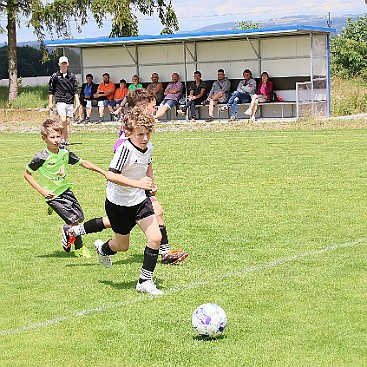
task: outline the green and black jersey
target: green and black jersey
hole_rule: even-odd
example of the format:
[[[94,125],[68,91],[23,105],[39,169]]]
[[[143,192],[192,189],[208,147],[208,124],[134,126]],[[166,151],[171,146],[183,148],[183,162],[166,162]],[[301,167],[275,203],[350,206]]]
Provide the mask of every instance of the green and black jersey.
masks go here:
[[[51,152],[46,148],[34,156],[32,160],[25,168],[31,173],[32,173],[38,170],[40,174],[40,186],[53,192],[57,196],[61,194],[71,187],[72,185],[67,178],[67,165],[69,164],[73,165],[82,163],[82,160],[73,153],[64,148],[60,148],[57,154]]]

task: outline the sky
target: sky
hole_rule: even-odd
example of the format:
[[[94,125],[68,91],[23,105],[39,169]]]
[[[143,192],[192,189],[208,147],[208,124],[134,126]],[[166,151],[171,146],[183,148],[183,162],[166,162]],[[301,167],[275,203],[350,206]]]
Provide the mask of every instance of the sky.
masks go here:
[[[172,0],[172,4],[175,9],[181,31],[192,31],[209,25],[218,23],[246,21],[255,22],[288,16],[308,15],[324,17],[327,19],[330,11],[331,18],[336,16],[366,14],[367,10],[367,5],[364,0],[328,0],[320,1],[310,0],[303,2],[296,2],[293,0],[262,0],[261,2],[252,0],[243,1],[233,0]],[[111,22],[106,20],[102,29],[98,28],[92,19],[87,26],[83,27],[83,32],[80,34],[73,30],[73,38],[90,38],[104,36],[108,36],[111,29]],[[137,13],[139,20],[139,34],[159,34],[162,28],[157,14],[151,17],[144,16]],[[23,25],[17,30],[17,41],[20,42],[32,41],[36,39],[31,28],[27,28],[22,21]],[[0,23],[3,28],[6,26],[6,19],[4,14],[1,14]],[[0,34],[0,43],[7,42],[7,34]],[[71,30],[76,29],[71,23]]]

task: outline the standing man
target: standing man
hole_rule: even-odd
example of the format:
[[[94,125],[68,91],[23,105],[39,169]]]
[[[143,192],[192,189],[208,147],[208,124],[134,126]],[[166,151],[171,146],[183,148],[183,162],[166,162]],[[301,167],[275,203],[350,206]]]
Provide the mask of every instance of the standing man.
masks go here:
[[[213,121],[214,107],[218,102],[223,103],[227,103],[231,84],[227,77],[225,77],[225,73],[223,69],[218,69],[217,75],[218,79],[214,81],[207,100],[203,103],[209,103],[209,118],[205,121],[209,122]]]
[[[159,105],[162,101],[164,97],[164,88],[163,83],[159,82],[159,76],[157,73],[153,73],[151,77],[152,83],[150,83],[147,87],[147,91],[152,92],[155,97],[156,101],[156,105]]]
[[[57,111],[63,125],[62,145],[69,145],[68,139],[69,139],[71,119],[74,113],[74,103],[75,105],[75,110],[79,108],[80,103],[79,99],[77,81],[75,75],[68,70],[69,62],[67,56],[61,56],[58,63],[60,70],[54,73],[49,80],[49,109],[53,110],[53,98],[55,99]]]

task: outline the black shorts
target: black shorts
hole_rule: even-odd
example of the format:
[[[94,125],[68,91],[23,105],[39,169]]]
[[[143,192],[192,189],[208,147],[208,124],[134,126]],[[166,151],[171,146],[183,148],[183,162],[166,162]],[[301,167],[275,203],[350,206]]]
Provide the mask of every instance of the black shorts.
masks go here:
[[[81,207],[73,192],[68,189],[60,195],[55,198],[51,200],[47,201],[47,203],[64,221],[68,224],[75,224],[80,223],[84,221],[84,215]]]
[[[123,235],[129,234],[138,221],[147,217],[154,215],[154,211],[152,203],[150,198],[146,198],[143,202],[138,204],[134,206],[129,207],[117,205],[113,203],[106,199],[105,204],[105,209],[111,225],[112,230],[116,233]]]

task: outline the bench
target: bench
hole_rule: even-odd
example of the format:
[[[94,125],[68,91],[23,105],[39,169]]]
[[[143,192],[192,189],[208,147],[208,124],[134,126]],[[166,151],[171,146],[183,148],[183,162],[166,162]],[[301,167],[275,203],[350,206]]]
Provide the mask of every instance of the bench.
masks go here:
[[[274,118],[289,118],[297,116],[296,89],[296,82],[310,81],[308,76],[299,76],[297,77],[279,77],[271,78],[274,84],[274,90],[277,95],[281,96],[284,101],[259,103],[259,107],[255,117],[261,118],[263,117]],[[230,109],[226,111],[220,111],[220,107],[225,104],[218,103],[215,107],[214,116],[219,119],[228,119],[230,116]],[[167,120],[178,119],[176,120],[188,119],[188,113],[186,116],[180,115],[177,116],[176,109],[174,108],[170,111],[168,111],[165,117]],[[208,118],[208,106],[196,105],[198,119],[204,119]],[[238,117],[248,118],[244,113],[251,103],[242,103],[238,105]],[[230,94],[236,91],[238,84],[241,79],[231,79],[231,85]],[[207,88],[208,93],[214,80],[205,81]],[[260,78],[255,78],[258,84],[260,82]],[[186,83],[187,88],[192,81]],[[179,104],[178,108],[182,108],[184,106]]]

